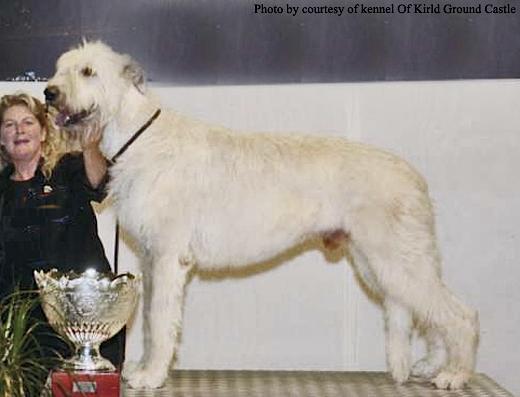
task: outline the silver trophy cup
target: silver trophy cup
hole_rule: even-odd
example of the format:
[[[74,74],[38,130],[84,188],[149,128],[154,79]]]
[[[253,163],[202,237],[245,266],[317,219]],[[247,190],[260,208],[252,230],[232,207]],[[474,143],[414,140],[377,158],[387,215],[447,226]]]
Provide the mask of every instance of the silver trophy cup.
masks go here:
[[[41,271],[34,271],[34,277],[39,288],[43,310],[51,326],[60,334],[72,342],[75,347],[75,353],[73,357],[64,361],[59,369],[69,371],[82,371],[107,372],[114,371],[115,367],[111,362],[100,355],[99,348],[102,342],[112,337],[126,324],[135,308],[139,293],[140,276],[135,276],[129,273],[116,276],[112,274],[100,273],[95,270],[90,269],[80,274],[72,273],[62,273],[54,269],[47,272]]]

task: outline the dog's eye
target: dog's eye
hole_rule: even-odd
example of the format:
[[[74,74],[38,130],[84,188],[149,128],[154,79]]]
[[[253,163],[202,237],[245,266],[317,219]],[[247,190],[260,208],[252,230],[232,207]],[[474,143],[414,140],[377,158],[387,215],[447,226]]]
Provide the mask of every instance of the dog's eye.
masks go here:
[[[90,67],[88,66],[86,67],[85,67],[81,70],[81,74],[86,77],[91,77],[95,75],[95,71]]]

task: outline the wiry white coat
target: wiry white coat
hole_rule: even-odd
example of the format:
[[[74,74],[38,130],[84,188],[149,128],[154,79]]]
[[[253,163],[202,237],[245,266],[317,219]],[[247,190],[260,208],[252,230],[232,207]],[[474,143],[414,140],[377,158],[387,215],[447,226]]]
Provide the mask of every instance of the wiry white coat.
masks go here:
[[[459,388],[465,384],[473,371],[478,335],[477,314],[457,300],[440,280],[440,261],[434,232],[434,217],[426,185],[422,177],[403,160],[376,148],[338,138],[322,138],[296,134],[239,133],[187,118],[164,108],[162,114],[118,160],[111,170],[110,192],[114,196],[117,213],[123,227],[139,241],[150,262],[144,270],[150,274],[148,299],[145,303],[145,355],[138,366],[125,369],[125,375],[132,387],[158,387],[163,383],[175,352],[182,320],[182,307],[187,274],[194,265],[203,269],[243,266],[264,261],[309,238],[322,236],[347,243],[360,276],[367,286],[382,297],[386,320],[388,366],[396,382],[406,382],[411,372],[409,340],[414,318],[427,329],[428,355],[413,367],[414,374],[436,378],[432,381],[440,388]],[[99,119],[105,127],[101,149],[110,159],[140,126],[146,122],[159,106],[145,94],[139,70],[130,58],[116,53],[102,43],[86,43],[63,55],[58,62],[56,75],[48,83],[60,93],[55,105],[70,112],[93,110],[89,120]],[[95,71],[94,76],[83,76],[85,66]]]

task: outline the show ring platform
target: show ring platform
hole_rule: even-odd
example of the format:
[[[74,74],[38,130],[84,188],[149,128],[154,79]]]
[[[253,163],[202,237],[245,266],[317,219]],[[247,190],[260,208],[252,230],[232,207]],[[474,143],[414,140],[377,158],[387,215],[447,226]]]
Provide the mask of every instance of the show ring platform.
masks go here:
[[[430,383],[417,379],[413,379],[403,385],[396,385],[387,373],[381,372],[304,372],[282,371],[214,371],[176,370],[163,388],[152,391],[134,390],[123,384],[122,395],[126,397],[143,397],[162,396],[191,397],[325,397],[433,397],[515,397],[484,374],[477,374],[465,389],[454,391],[437,390]]]

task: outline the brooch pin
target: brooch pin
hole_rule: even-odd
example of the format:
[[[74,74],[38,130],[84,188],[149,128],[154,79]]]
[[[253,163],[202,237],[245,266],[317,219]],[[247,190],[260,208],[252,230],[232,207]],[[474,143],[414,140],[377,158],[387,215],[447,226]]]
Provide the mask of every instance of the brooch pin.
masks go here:
[[[49,185],[44,185],[43,188],[43,193],[46,194],[51,193],[53,190],[51,186]]]

